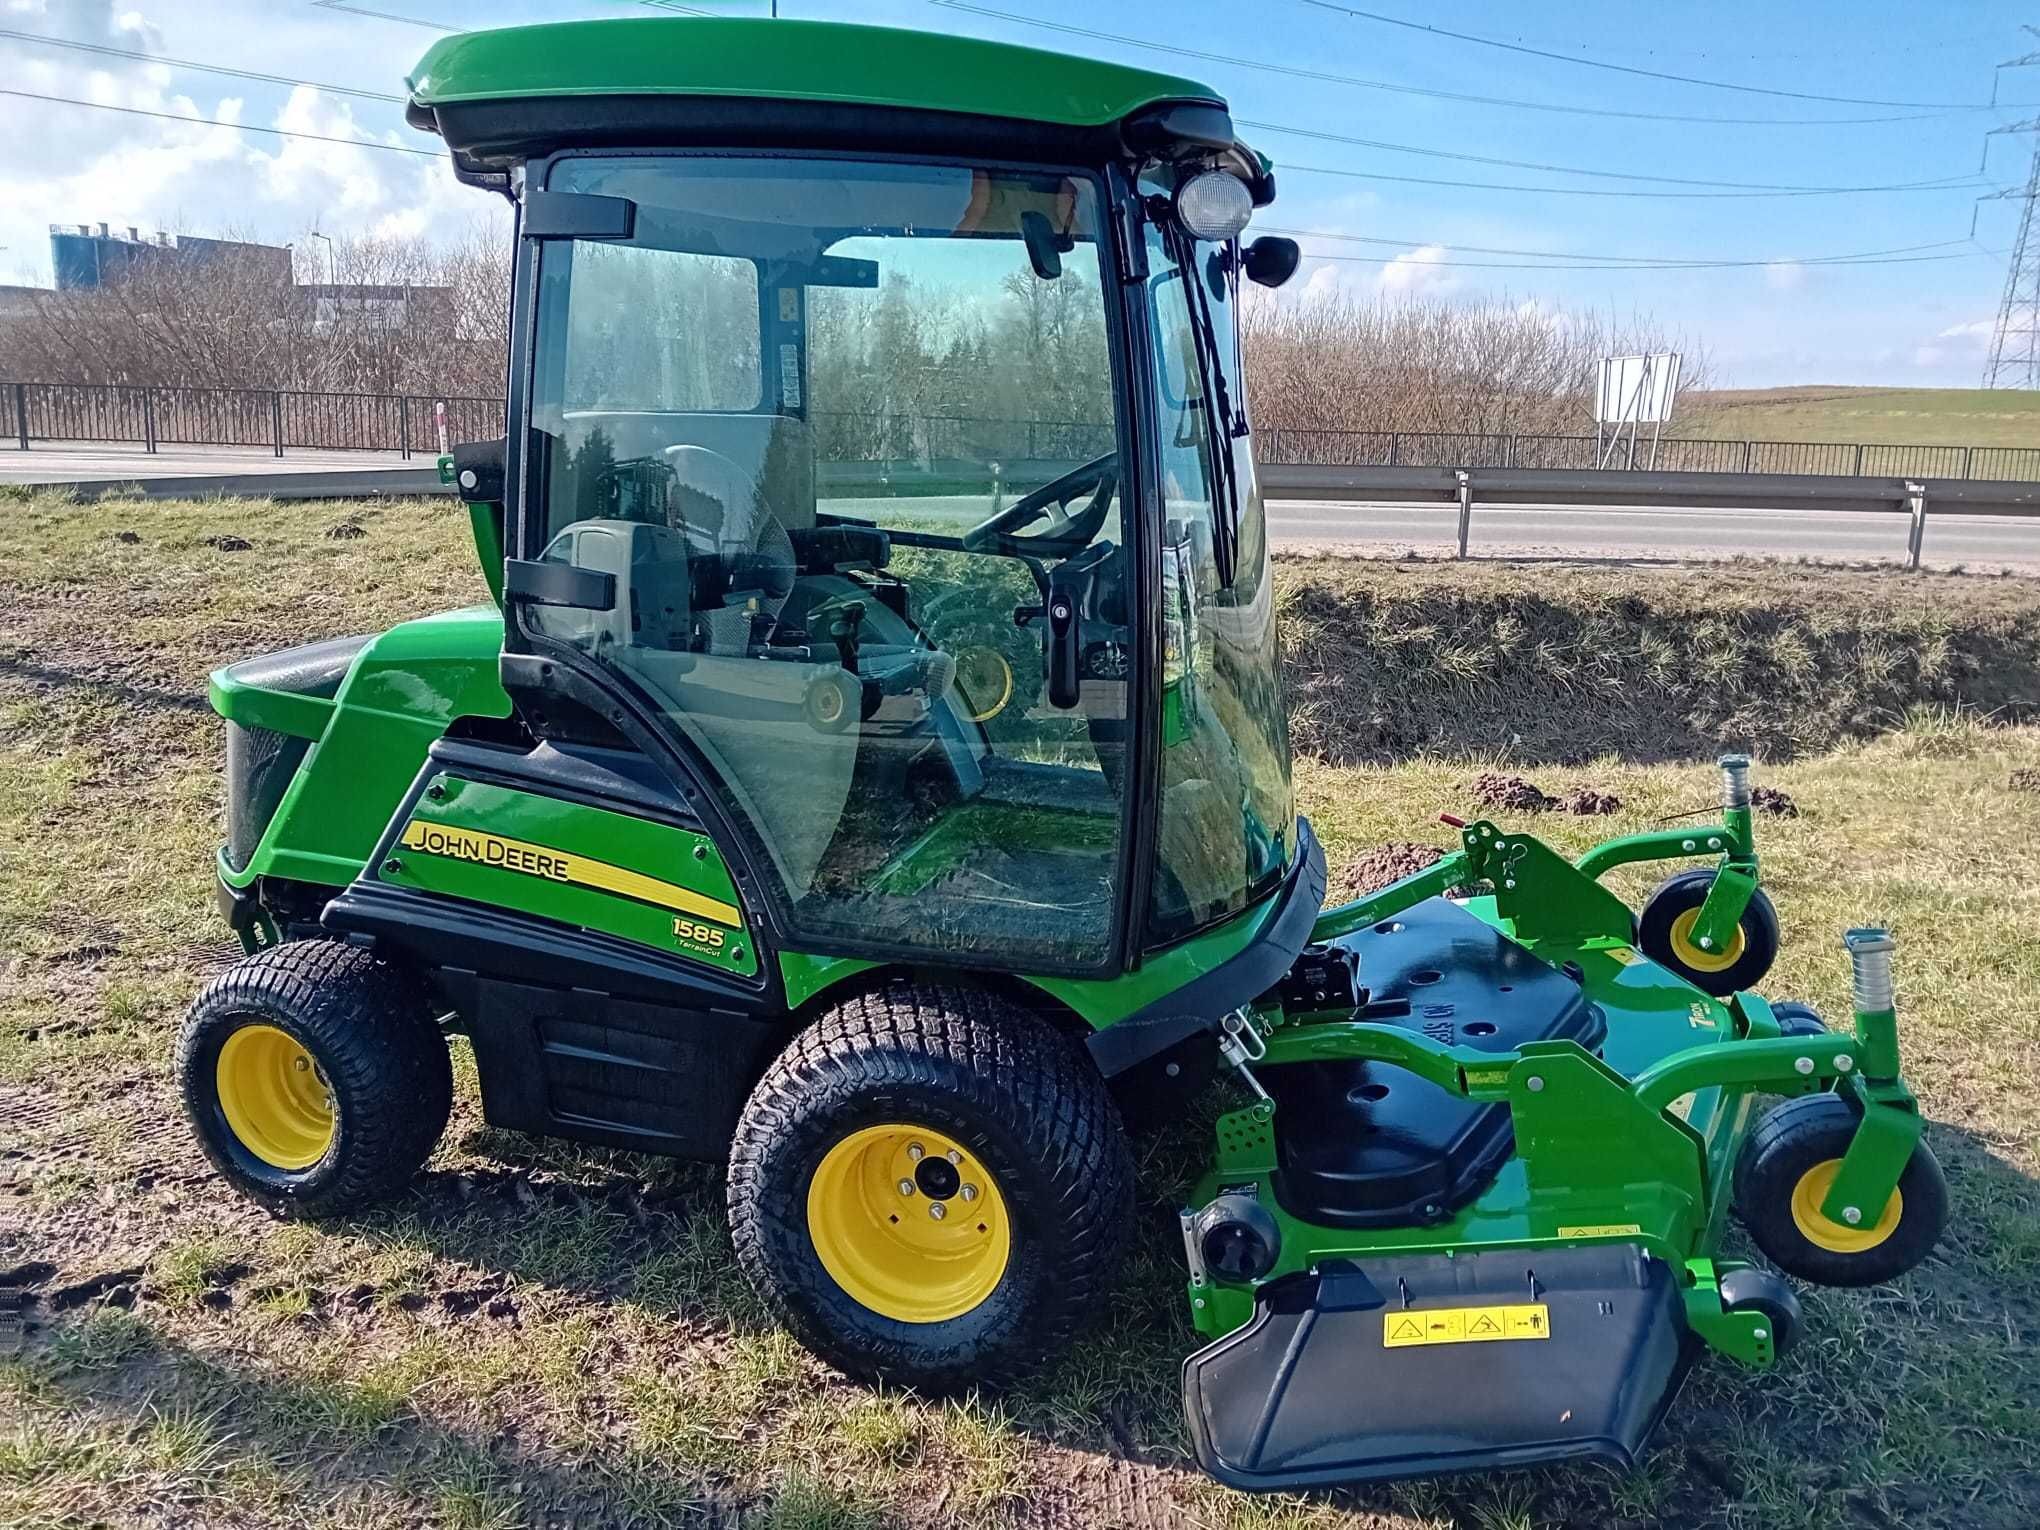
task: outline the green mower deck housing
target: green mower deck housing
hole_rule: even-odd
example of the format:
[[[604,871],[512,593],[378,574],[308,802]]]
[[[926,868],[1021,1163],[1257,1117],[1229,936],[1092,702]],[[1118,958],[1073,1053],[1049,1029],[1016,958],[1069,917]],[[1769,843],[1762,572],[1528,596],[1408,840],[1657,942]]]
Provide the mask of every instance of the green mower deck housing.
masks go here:
[[[1242,282],[1281,285],[1299,261],[1290,241],[1245,235],[1275,180],[1209,88],[1169,76],[961,38],[804,22],[647,18],[463,33],[435,45],[411,78],[410,122],[445,141],[461,181],[508,199],[517,218],[506,436],[456,449],[441,470],[465,501],[492,603],[228,666],[211,685],[229,737],[220,905],[250,954],[195,1003],[178,1054],[187,1106],[207,1153],[236,1186],[286,1214],[337,1214],[400,1191],[437,1140],[452,1098],[443,1029],[468,1037],[492,1124],[625,1148],[727,1161],[732,1238],[747,1273],[804,1343],[851,1374],[940,1388],[1024,1373],[1101,1301],[1135,1220],[1126,1121],[1195,1109],[1216,1076],[1236,1097],[1181,1215],[1191,1323],[1207,1342],[1184,1363],[1185,1406],[1201,1460],[1227,1483],[1263,1489],[1585,1457],[1632,1463],[1701,1348],[1768,1368],[1800,1323],[1789,1283],[1720,1253],[1732,1207],[1771,1262],[1802,1278],[1858,1284],[1909,1270],[1938,1236],[1946,1199],[1899,1065],[1888,938],[1852,932],[1857,1014],[1845,1030],[1752,993],[1779,946],[1751,824],[1748,760],[1725,758],[1719,819],[1611,841],[1572,863],[1526,832],[1478,820],[1432,869],[1345,907],[1325,907],[1325,857],[1292,800],[1268,549],[1236,323]],[[1618,865],[1689,860],[1635,915],[1600,880]]]

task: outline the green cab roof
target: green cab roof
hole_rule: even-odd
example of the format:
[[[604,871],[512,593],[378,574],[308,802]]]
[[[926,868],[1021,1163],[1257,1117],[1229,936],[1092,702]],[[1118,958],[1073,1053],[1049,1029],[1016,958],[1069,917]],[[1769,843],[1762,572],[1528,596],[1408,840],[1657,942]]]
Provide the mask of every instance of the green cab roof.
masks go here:
[[[679,95],[782,99],[961,113],[1096,128],[1160,102],[1187,101],[1224,105],[1217,91],[1190,79],[1004,43],[920,31],[827,22],[738,18],[659,17],[593,20],[521,26],[456,34],[432,45],[406,83],[420,106],[544,97]]]

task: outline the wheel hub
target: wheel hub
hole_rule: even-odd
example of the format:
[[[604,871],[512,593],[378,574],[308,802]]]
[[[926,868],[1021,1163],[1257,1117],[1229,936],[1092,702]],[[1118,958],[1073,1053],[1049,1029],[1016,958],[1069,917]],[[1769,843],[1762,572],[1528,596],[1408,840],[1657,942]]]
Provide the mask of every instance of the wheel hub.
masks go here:
[[[1010,1260],[1011,1232],[1003,1197],[987,1168],[946,1134],[905,1123],[863,1128],[844,1137],[825,1154],[811,1181],[807,1206],[810,1237],[823,1268],[850,1298],[879,1315],[905,1323],[934,1323],[959,1317],[979,1306],[997,1288]]]
[[[278,1027],[252,1023],[233,1032],[222,1045],[216,1067],[216,1091],[221,1110],[235,1136],[250,1153],[273,1168],[298,1171],[317,1163],[332,1145],[337,1117],[330,1087],[316,1060],[299,1041]]]

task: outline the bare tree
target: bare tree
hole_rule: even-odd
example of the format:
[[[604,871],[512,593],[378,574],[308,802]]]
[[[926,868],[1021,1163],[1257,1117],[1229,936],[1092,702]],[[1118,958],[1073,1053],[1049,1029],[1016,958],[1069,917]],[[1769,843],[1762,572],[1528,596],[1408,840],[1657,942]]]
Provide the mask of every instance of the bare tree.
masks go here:
[[[1258,424],[1296,432],[1535,434],[1591,434],[1593,365],[1603,355],[1679,347],[1642,315],[1619,323],[1600,315],[1502,299],[1463,301],[1363,299],[1336,293],[1246,304],[1242,318],[1250,394]],[[1699,347],[1687,344],[1681,390],[1705,386],[1706,357]],[[1314,444],[1336,461],[1339,443],[1329,437]],[[1372,443],[1349,443],[1355,456],[1372,455]]]

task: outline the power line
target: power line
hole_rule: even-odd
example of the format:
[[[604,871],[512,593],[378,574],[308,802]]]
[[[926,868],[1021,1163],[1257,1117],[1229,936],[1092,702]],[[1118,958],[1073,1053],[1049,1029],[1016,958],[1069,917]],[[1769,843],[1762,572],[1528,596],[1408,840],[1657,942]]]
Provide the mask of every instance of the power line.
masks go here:
[[[1740,263],[1686,262],[1652,266],[1632,264],[1587,264],[1567,265],[1421,260],[1404,263],[1425,268],[1538,271],[1549,273],[1622,271],[1646,274],[1721,269],[1748,269]],[[1977,252],[1963,251],[1945,254],[1907,256],[1875,259],[1820,262],[1829,266],[1860,266],[1926,263],[1973,258]],[[1332,254],[1313,251],[1308,253],[1310,258],[1335,262],[1389,265],[1404,261],[1402,256],[1384,257]]]
[[[1937,190],[1953,184],[1974,185],[1973,179],[1852,187],[1809,187],[1649,176],[1471,155],[1243,118],[1240,125],[1250,128],[1385,151],[1526,170],[1683,186],[1725,188],[1768,195],[1818,195],[1905,190]],[[0,36],[104,55],[287,86],[298,86],[400,105],[407,98],[390,93],[151,54],[135,50],[44,37],[1,27]],[[1296,165],[1298,171],[1359,176],[1367,173]],[[1565,193],[1568,189],[1493,185],[1492,189]],[[1482,183],[1440,182],[1445,185],[1468,186]]]
[[[305,86],[334,94],[402,105],[408,99],[401,95],[321,82],[307,81],[285,76],[221,65],[203,63],[99,44],[45,36],[1,27],[0,37],[41,45],[128,59],[284,86]]]
[[[1967,190],[1982,182],[1951,180],[1947,182],[1901,183],[1803,190],[1657,191],[1625,188],[1531,186],[1514,183],[1496,183],[1413,176],[1302,164],[1282,164],[1277,167],[1280,174],[1301,173],[1401,184],[1525,193],[1540,195],[1646,199],[1760,199],[1836,195]]]
[[[1576,57],[1557,51],[1466,33],[1369,11],[1328,0],[1299,0],[1300,4],[1358,19],[1494,49],[1645,78],[1770,97],[1835,104],[1948,112],[1996,110],[1989,104],[1904,101],[1855,97],[1775,89]]]
[[[233,122],[223,122],[171,113],[0,87],[0,96],[19,98],[169,121],[192,127],[229,129],[234,131],[259,133],[286,138],[323,142],[379,151],[400,153],[438,159],[442,151],[381,142],[370,139],[359,139]]]
[[[1397,238],[1275,227],[1270,226],[1264,231],[1292,237],[1389,246],[1405,249],[1421,247],[1448,247],[1470,253],[1528,257],[1558,261],[1590,260],[1626,263],[1644,269],[1661,266],[1684,268],[1704,267],[1751,268],[1781,264],[1806,265],[1849,264],[1969,244],[1969,238],[1955,239],[1842,254],[1815,256],[1778,256],[1759,258],[1733,258],[1692,256],[1646,257],[1599,252],[1559,252],[1465,245],[1449,240]]]
[[[1954,185],[1973,186],[1979,183],[1974,176],[1944,177],[1937,180],[1873,186],[1814,186],[1666,177],[1524,161],[1449,151],[1248,119],[1238,119],[1239,126],[1384,151],[1491,166],[1604,179],[1628,180],[1679,186],[1806,194],[1825,194],[1870,190],[1915,189],[1945,189]]]
[[[1637,111],[1497,97],[1448,91],[1270,62],[1114,33],[968,3],[964,0],[930,0],[936,6],[1048,31],[1261,72],[1412,96],[1517,109],[1606,118],[1731,126],[1783,126],[1817,127],[1915,121],[1948,114],[1949,108],[1891,116],[1811,119],[1766,117],[1743,118]]]
[[[455,35],[465,29],[458,27],[390,12],[372,9],[344,0],[311,0],[316,8],[408,25]]]

